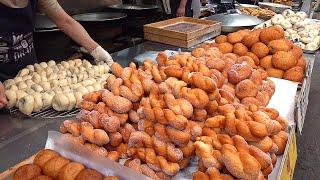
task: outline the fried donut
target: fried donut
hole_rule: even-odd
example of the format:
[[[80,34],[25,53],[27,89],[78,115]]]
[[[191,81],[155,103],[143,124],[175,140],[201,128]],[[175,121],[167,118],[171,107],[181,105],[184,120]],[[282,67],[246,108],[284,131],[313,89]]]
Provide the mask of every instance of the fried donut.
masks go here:
[[[304,69],[306,68],[306,64],[307,64],[305,59],[302,55],[297,61],[296,67],[297,66],[298,66]]]
[[[252,72],[252,68],[249,64],[243,63],[241,64],[234,64],[231,68],[227,73],[228,73],[228,81],[233,84],[236,84],[245,79],[249,77],[251,77],[250,76]]]
[[[20,167],[15,171],[13,176],[13,180],[29,180],[41,175],[41,169],[38,165],[30,164],[26,164]]]
[[[285,39],[280,39],[276,40],[273,40],[269,42],[268,47],[271,54],[273,54],[277,52],[278,51],[289,51],[292,47],[292,43]]]
[[[48,162],[47,161],[44,165],[42,169],[44,174],[51,177],[56,178],[57,178],[59,171],[66,165],[71,161],[67,159],[60,156],[50,159]]]
[[[52,178],[48,176],[44,175],[39,175],[41,176],[38,176],[32,179],[33,180],[52,180]]]
[[[77,176],[75,180],[103,180],[103,175],[97,171],[93,169],[85,169],[81,171]]]
[[[246,46],[249,48],[251,48],[253,44],[257,43],[258,41],[259,43],[259,36],[261,31],[262,30],[258,29],[253,31],[252,32],[245,36],[243,38],[241,42]]]
[[[303,55],[303,51],[302,50],[299,46],[295,45],[293,45],[291,51],[296,58],[298,59],[299,58]]]
[[[223,54],[230,53],[233,51],[233,45],[227,42],[223,43],[218,44],[218,47],[219,49]]]
[[[232,32],[234,33],[230,33],[227,35],[227,39],[229,43],[234,44],[241,42],[242,38],[243,40],[243,35],[241,33],[237,32]]]
[[[252,58],[255,64],[255,65],[259,65],[260,64],[259,59],[255,54],[251,52],[248,52],[244,55],[247,56],[248,56]]]
[[[248,107],[252,105],[261,106],[262,106],[262,103],[257,99],[253,97],[246,97],[241,100],[241,104],[242,104]]]
[[[269,56],[266,56],[261,59],[260,60],[260,66],[266,69],[274,67],[272,65],[272,55],[267,55]]]
[[[34,159],[34,164],[40,166],[38,167],[43,168],[46,162],[47,162],[51,159],[55,157],[58,157],[59,155],[58,153],[52,150],[48,149],[44,149],[42,150],[38,153]]]
[[[259,37],[261,42],[265,44],[268,44],[270,41],[278,39],[284,38],[284,30],[281,28],[277,26],[271,26],[273,27],[269,27],[262,30]]]
[[[227,36],[223,35],[219,35],[221,36],[217,36],[215,39],[215,42],[218,43],[218,44],[227,42]]]
[[[244,56],[248,51],[248,48],[244,45],[241,43],[236,43],[235,45],[234,43],[233,49],[233,53],[234,53],[240,56]]]
[[[106,90],[104,90],[102,94],[102,98],[104,103],[112,110],[118,113],[126,113],[130,111],[133,107],[133,106],[132,102],[127,99],[120,96],[116,96],[111,93],[110,91]]]
[[[254,61],[251,57],[247,56],[242,56],[238,58],[236,62],[237,63],[242,64],[240,63],[244,63],[244,62],[248,64],[252,67],[255,68],[256,66]]]
[[[258,58],[262,58],[268,55],[269,53],[269,48],[264,44],[260,42],[256,43],[251,47],[251,52],[255,54]]]
[[[72,162],[68,164],[61,169],[58,175],[58,180],[74,180],[81,171],[85,169],[84,165],[81,164],[77,162]]]
[[[225,63],[222,59],[218,58],[213,58],[215,59],[208,59],[206,62],[207,67],[211,69],[216,69],[220,71],[222,71],[224,69],[225,65]]]
[[[287,52],[283,51],[277,51],[272,57],[272,61],[273,67],[278,68],[282,70],[287,70],[291,68],[297,64],[297,59],[291,51]]]
[[[246,79],[242,81],[237,84],[235,90],[236,96],[241,99],[242,99],[246,97],[255,97],[257,94],[258,90],[255,84],[250,80],[248,79]]]
[[[267,69],[266,70],[266,71],[268,75],[269,76],[271,77],[280,78],[280,80],[283,76],[284,75],[284,71],[280,69],[273,68],[269,68]]]
[[[297,82],[301,82],[302,81],[304,76],[304,72],[303,68],[299,67],[300,66],[296,66],[292,68],[291,68],[284,72],[283,77],[284,79]]]

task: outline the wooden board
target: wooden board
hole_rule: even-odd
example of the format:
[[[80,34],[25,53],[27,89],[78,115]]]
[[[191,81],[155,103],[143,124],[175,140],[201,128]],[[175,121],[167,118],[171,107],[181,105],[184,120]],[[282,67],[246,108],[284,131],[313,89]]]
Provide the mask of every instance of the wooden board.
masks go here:
[[[216,36],[216,35],[212,33],[210,34],[206,34],[201,36],[187,41],[164,36],[148,33],[144,33],[144,38],[148,40],[162,43],[167,44],[168,44],[180,47],[189,48],[201,43]]]
[[[24,165],[27,164],[32,164],[35,157],[37,153],[32,156],[19,163],[14,166],[9,168],[5,171],[0,174],[0,180],[12,180],[13,176],[15,172],[19,167]]]
[[[144,33],[154,34],[160,36],[168,37],[181,40],[188,41],[196,38],[203,35],[218,31],[221,32],[221,22],[214,21],[208,20],[198,19],[187,17],[178,17],[180,18],[176,18],[162,21],[145,25],[144,26]]]

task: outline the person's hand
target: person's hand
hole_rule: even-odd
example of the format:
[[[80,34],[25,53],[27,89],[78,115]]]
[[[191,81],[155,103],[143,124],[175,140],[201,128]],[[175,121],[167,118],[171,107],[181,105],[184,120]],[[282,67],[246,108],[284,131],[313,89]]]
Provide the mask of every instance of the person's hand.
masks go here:
[[[177,13],[176,16],[179,17],[185,16],[185,7],[180,7],[177,9]]]
[[[95,62],[98,64],[102,62],[103,62],[107,63],[111,68],[111,66],[113,62],[113,60],[110,54],[100,46],[99,46],[93,50],[90,54],[94,57]]]
[[[6,106],[8,102],[7,101],[5,94],[5,90],[3,85],[0,81],[0,109],[1,109]]]

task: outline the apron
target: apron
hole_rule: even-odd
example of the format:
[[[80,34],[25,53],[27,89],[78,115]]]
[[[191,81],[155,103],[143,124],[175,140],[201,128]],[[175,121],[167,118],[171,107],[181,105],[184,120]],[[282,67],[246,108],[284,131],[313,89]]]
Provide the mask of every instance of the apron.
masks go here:
[[[29,0],[28,5],[23,8],[11,8],[4,5],[0,3],[0,81],[3,81],[7,79],[12,78],[17,74],[19,70],[30,64],[33,64],[37,62],[34,48],[33,39],[33,33],[35,25],[35,19],[37,0]]]

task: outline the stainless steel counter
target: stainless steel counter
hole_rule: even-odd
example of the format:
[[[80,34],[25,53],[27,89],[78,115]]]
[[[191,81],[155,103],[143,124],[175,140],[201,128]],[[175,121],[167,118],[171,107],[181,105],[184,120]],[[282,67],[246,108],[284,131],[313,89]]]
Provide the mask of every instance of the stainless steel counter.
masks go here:
[[[1,156],[0,165],[0,172],[1,172],[25,159],[34,154],[44,147],[47,137],[47,132],[50,130],[59,130],[60,123],[67,118],[50,119],[46,119],[28,118],[15,114],[11,115],[7,112],[0,112],[0,158]],[[112,54],[114,60],[120,63],[121,65],[126,66],[138,55],[143,53],[147,51],[160,51],[169,49],[170,50],[177,50],[177,47],[167,45],[151,42],[146,42],[130,48]]]

